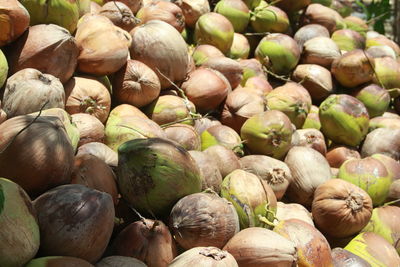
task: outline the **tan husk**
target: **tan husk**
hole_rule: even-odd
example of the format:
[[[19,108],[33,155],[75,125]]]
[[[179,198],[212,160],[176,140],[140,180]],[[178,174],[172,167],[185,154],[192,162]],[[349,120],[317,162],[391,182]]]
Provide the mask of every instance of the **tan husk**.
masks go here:
[[[386,45],[381,45],[383,46],[373,46],[365,50],[370,56],[374,58],[385,57],[390,57],[394,59],[396,59],[396,54],[392,48]]]
[[[113,94],[118,102],[123,103],[127,103],[140,108],[150,103],[159,96],[161,88],[160,82],[158,77],[154,71],[142,62],[135,60],[128,60],[126,64],[114,74],[113,81]]]
[[[324,156],[325,156],[327,150],[324,136],[319,130],[315,129],[298,129],[293,133],[292,140],[292,145],[295,146],[300,146],[309,147],[319,152]]]
[[[240,158],[240,162],[241,168],[245,171],[252,173],[256,175],[261,179],[267,182],[274,192],[277,200],[281,199],[285,193],[289,185],[289,181],[292,179],[290,170],[287,165],[283,162],[274,158],[262,155],[249,155],[244,157]]]
[[[125,64],[129,54],[129,47],[131,44],[131,40],[130,36],[127,32],[116,26],[105,16],[94,14],[86,14],[81,19],[77,29],[75,37],[80,51],[78,58],[78,70],[83,72],[101,76],[102,75],[108,75],[113,73],[120,69]]]
[[[199,17],[204,14],[210,12],[210,8],[209,1],[207,0],[180,0],[182,1],[177,1],[176,3],[182,10],[183,14],[185,18],[185,22],[188,27],[194,28],[195,25]]]
[[[235,234],[239,232],[239,219],[236,211],[233,205],[225,199],[220,197],[215,193],[212,192],[198,193],[189,195],[179,200],[172,209],[169,219],[169,226],[175,239],[183,249],[190,249],[194,247],[209,246],[213,246],[221,249]]]
[[[317,3],[309,5],[304,13],[302,20],[303,20],[303,24],[319,24],[327,28],[331,34],[336,30],[344,26],[344,20],[342,16],[336,11],[330,8]]]
[[[110,113],[110,117],[113,116],[120,116],[118,117],[127,116],[135,116],[143,118],[148,119],[147,115],[144,113],[138,108],[134,106],[127,104],[122,104],[113,108]]]
[[[78,147],[91,142],[99,142],[103,143],[105,137],[104,130],[104,126],[101,121],[94,116],[84,113],[77,113],[71,115],[72,119],[72,123],[75,124],[79,131],[80,139],[78,145]]]
[[[201,148],[201,140],[199,135],[196,131],[193,126],[185,124],[179,123],[168,126],[164,130],[167,138],[178,143],[179,144],[184,148],[187,150],[200,150]]]
[[[314,64],[301,64],[297,66],[292,75],[292,79],[296,82],[302,82],[303,87],[307,89],[314,103],[315,102],[320,102],[322,101],[333,92],[332,76],[329,70],[321,66]]]
[[[367,157],[377,153],[386,155],[396,160],[400,160],[400,129],[379,128],[374,130],[367,135],[363,144],[361,148],[361,157]]]
[[[296,266],[297,258],[297,252],[295,244],[282,236],[268,229],[257,227],[251,227],[241,231],[237,234],[227,243],[223,249],[227,251],[234,256],[239,266],[244,267],[262,266],[267,267],[289,267]]]
[[[230,127],[239,133],[242,126],[247,119],[256,114],[264,112],[265,108],[264,100],[260,95],[256,89],[252,90],[243,88],[239,88],[229,93],[225,102],[223,110],[221,114],[221,123]]]
[[[312,214],[303,206],[299,204],[295,203],[289,203],[287,204],[283,202],[277,202],[276,225],[280,221],[291,219],[298,219],[308,223],[314,227],[314,223],[312,218]]]
[[[329,31],[324,26],[317,24],[310,24],[303,26],[297,30],[294,36],[295,41],[296,41],[301,49],[302,50],[305,42],[315,37],[325,37],[329,38],[330,36]]]
[[[238,133],[231,128],[225,125],[217,125],[209,127],[201,136],[201,140],[202,142],[201,146],[203,150],[213,145],[218,144],[224,146],[229,149],[233,151],[239,156],[243,155],[242,145],[242,141]]]
[[[109,114],[110,110],[111,102],[111,97],[109,92],[105,86],[100,82],[94,78],[72,77],[65,85],[66,100],[65,109],[69,114],[82,113],[87,113],[94,116],[99,119],[103,123],[105,123]]]
[[[234,257],[228,252],[215,247],[196,247],[191,249],[184,252],[174,259],[169,266],[172,267],[180,267],[195,266],[200,263],[204,266],[232,267],[239,267]]]
[[[154,20],[134,28],[130,33],[132,37],[132,45],[130,49],[130,54],[132,58],[142,62],[151,68],[157,75],[159,77],[162,89],[172,86],[170,80],[173,82],[178,82],[184,80],[186,76],[189,64],[188,55],[188,48],[183,38],[177,30],[167,23],[162,21]]]
[[[10,48],[7,57],[10,69],[10,74],[16,73],[16,72],[25,68],[35,68],[43,73],[50,74],[60,79],[63,84],[71,78],[77,65],[77,60],[79,52],[78,43],[72,35],[65,29],[59,26],[52,24],[40,24],[38,25],[32,26],[17,40],[13,44]]]
[[[167,226],[162,221],[146,219],[142,219],[131,224],[121,231],[114,240],[112,247],[115,255],[127,256],[136,258],[144,262],[149,266],[154,266],[167,267],[170,262],[174,259],[177,254],[176,250],[176,246]]]
[[[138,11],[143,5],[144,0],[118,0],[123,3],[129,7],[133,14],[136,14]],[[105,2],[111,2],[115,0],[113,0],[105,0]]]
[[[205,112],[209,111],[216,110],[219,106],[225,99],[231,90],[230,84],[226,78],[218,71],[206,68],[201,68],[196,70],[191,73],[186,81],[182,84],[182,88],[189,100],[195,104],[197,110],[201,112]]]
[[[218,120],[214,118],[210,117],[204,117],[197,119],[195,122],[194,127],[198,134],[200,135],[206,130],[211,127],[215,125],[221,125],[221,122]]]
[[[232,150],[225,147],[221,145],[214,145],[204,150],[204,152],[212,161],[216,163],[218,167],[223,178],[233,171],[237,169],[240,169],[240,163],[238,158],[236,155]]]
[[[294,243],[297,249],[298,258],[297,262],[298,266],[333,266],[332,262],[331,251],[329,244],[325,237],[317,229],[306,222],[296,219],[281,220],[275,227],[273,231],[281,235]]]
[[[0,30],[0,47],[1,47],[14,41],[21,35],[22,35],[29,26],[30,16],[28,12],[24,6],[17,0],[0,0],[0,8],[2,16],[2,26]]]
[[[202,190],[210,189],[219,194],[221,189],[222,176],[216,163],[209,157],[204,152],[200,151],[190,150],[189,153],[196,163],[199,169],[202,182]]]
[[[357,233],[366,226],[370,219],[372,214],[372,201],[370,196],[363,190],[357,186],[351,183],[341,179],[331,179],[321,185],[316,189],[312,206],[312,212],[315,224],[322,232],[327,234],[330,236],[339,238],[348,237]]]
[[[329,70],[333,61],[341,56],[341,53],[338,46],[333,40],[328,37],[315,37],[310,39],[304,43],[303,52],[302,51],[301,62],[303,64],[316,64],[326,68]]]
[[[331,252],[333,260],[333,265],[335,266],[358,267],[371,267],[371,266],[368,262],[356,255],[342,248],[338,247],[333,249],[332,250]]]
[[[326,158],[330,166],[334,168],[340,168],[340,167],[346,160],[351,159],[361,159],[361,157],[359,153],[356,149],[351,147],[343,146],[336,145],[329,148],[328,152],[326,154]]]
[[[255,89],[257,93],[261,96],[267,95],[269,93],[273,90],[272,86],[265,77],[266,76],[261,75],[259,76],[255,76],[248,79],[247,80],[244,87],[242,88],[247,89],[247,88],[251,89]]]
[[[37,196],[46,191],[56,186],[69,183],[72,169],[74,152],[63,124],[59,118],[54,116],[41,116],[36,119],[36,116],[27,115],[23,115],[9,119],[0,125],[0,177],[5,177],[17,183],[31,196]],[[19,131],[28,126],[29,123],[30,126],[16,136]],[[24,148],[23,153],[21,153],[21,148]]]
[[[8,118],[14,117],[19,115],[23,115],[39,111],[40,109],[59,108],[64,109],[65,101],[65,95],[64,88],[61,82],[52,75],[42,73],[38,70],[31,68],[27,68],[19,71],[10,77],[8,79],[5,88],[2,105],[3,110],[6,112]]]
[[[104,162],[113,167],[116,167],[118,164],[118,156],[117,152],[116,152],[104,144],[103,143],[95,142],[91,142],[83,145],[78,148],[77,155],[82,155],[86,154],[93,155],[104,161]]]
[[[117,185],[115,180],[115,176],[111,168],[101,159],[93,155],[89,154],[82,154],[75,157],[74,167],[71,176],[71,184],[81,184],[85,186],[99,191],[108,193],[112,198],[115,206],[118,202],[118,194]]]
[[[241,65],[241,64],[234,60],[226,57],[214,57],[209,59],[202,64],[203,67],[213,69],[220,72],[221,73],[226,77],[230,84],[231,88],[236,88],[240,83],[243,77],[243,69]]]
[[[313,198],[314,192],[318,186],[328,180],[332,178],[330,167],[326,159],[318,152],[312,148],[296,146],[290,149],[285,159],[285,161],[291,172],[292,176],[287,193],[288,198],[307,207],[311,206]]]
[[[98,14],[106,17],[112,21],[114,25],[119,27],[126,31],[130,31],[140,22],[134,15],[128,6],[123,3],[119,1],[111,1],[113,2],[108,2],[103,5],[99,11]]]
[[[158,20],[163,21],[169,24],[174,27],[177,31],[182,32],[185,26],[185,18],[181,8],[172,2],[166,1],[151,1],[149,4],[145,5],[140,9],[136,15],[141,21],[141,25],[142,24],[146,23],[152,20]]]
[[[225,56],[219,49],[212,45],[206,44],[202,44],[197,46],[196,46],[194,50],[193,51],[192,56],[195,62],[195,65],[198,66],[202,65],[205,62],[211,58],[218,57],[225,57]]]

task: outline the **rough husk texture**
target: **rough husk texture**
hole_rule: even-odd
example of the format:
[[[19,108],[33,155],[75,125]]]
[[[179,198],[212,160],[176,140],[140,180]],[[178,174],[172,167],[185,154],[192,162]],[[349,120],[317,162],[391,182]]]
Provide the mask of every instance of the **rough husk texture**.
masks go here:
[[[29,26],[30,16],[28,12],[18,0],[0,0],[0,15],[1,13],[0,23],[1,27],[0,32],[0,47],[1,47],[16,40]]]

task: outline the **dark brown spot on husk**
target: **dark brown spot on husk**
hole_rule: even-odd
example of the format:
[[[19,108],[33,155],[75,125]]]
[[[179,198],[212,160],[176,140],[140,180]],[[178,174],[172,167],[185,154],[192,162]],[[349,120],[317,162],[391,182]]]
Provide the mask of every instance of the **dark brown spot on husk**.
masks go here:
[[[355,98],[348,95],[340,95],[338,98],[338,103],[343,111],[348,114],[355,118],[362,117],[367,117],[368,119],[368,112],[362,102]]]

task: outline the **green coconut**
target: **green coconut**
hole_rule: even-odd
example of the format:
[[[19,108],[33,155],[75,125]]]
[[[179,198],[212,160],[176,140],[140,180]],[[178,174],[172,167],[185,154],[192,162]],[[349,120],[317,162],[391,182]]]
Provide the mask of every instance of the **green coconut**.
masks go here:
[[[392,40],[383,35],[380,35],[369,38],[367,38],[366,43],[366,47],[367,49],[374,46],[388,46],[393,49],[393,50],[396,54],[398,57],[400,54],[400,48],[398,44]]]
[[[400,217],[400,207],[392,206],[384,206],[373,209],[372,216],[369,222],[360,232],[372,232],[377,234],[381,236],[387,240],[391,245],[395,247],[398,253],[400,253],[400,223],[399,225]]]
[[[9,267],[14,267],[23,266],[35,256],[39,248],[40,242],[40,233],[36,213],[29,197],[23,189],[17,184],[7,179],[0,178],[0,256],[0,266]]]
[[[293,130],[291,122],[287,115],[280,111],[276,110],[269,110],[251,117],[244,123],[240,131],[240,135],[246,147],[254,154],[259,154],[274,157],[272,158],[282,159],[290,148],[292,138]]]
[[[5,56],[2,51],[1,49],[0,51],[0,89],[3,86],[7,78],[8,72],[8,65],[7,60]]]
[[[369,119],[368,111],[362,102],[351,96],[343,94],[333,94],[322,102],[319,108],[319,117],[321,124],[321,130],[326,137],[335,143],[357,147],[365,137],[368,131]]]
[[[370,266],[377,267],[385,267],[400,266],[400,258],[395,249],[389,242],[379,235],[371,232],[363,232],[358,235],[351,240],[344,248],[346,250],[360,257],[368,262]]]
[[[389,191],[393,178],[391,174],[388,171],[384,164],[377,159],[371,157],[367,157],[362,159],[350,159],[346,161],[340,166],[339,171],[338,177],[349,182],[354,184],[361,188],[367,192],[371,198],[374,206],[377,206],[383,204],[387,198]]]
[[[259,6],[262,1],[260,0],[242,0],[248,7],[248,8],[252,10],[258,6]]]
[[[336,31],[332,34],[331,38],[338,46],[341,51],[351,51],[357,49],[363,49],[365,46],[365,39],[361,34],[356,31],[349,29],[342,29]]]
[[[250,22],[253,29],[257,32],[262,33],[266,32],[279,33],[284,33],[288,31],[290,25],[288,16],[283,10],[279,8],[274,6],[265,5],[261,5],[256,7],[251,17]]]
[[[385,57],[381,58],[374,58],[375,66],[374,71],[373,82],[377,84],[386,89],[400,88],[400,63],[394,59],[389,57]]]
[[[309,128],[320,130],[321,128],[321,124],[319,118],[319,108],[316,106],[312,105],[304,123],[302,127],[302,129],[311,129]]]
[[[228,51],[228,56],[233,59],[247,59],[249,55],[250,51],[250,45],[247,38],[242,34],[238,33],[234,33],[234,39],[231,47],[229,53]]]
[[[233,151],[238,155],[243,155],[243,147],[241,139],[238,133],[233,129],[227,126],[223,125],[216,125],[208,128],[202,132],[201,137],[201,151],[205,150],[210,147],[216,145],[221,145]]]
[[[305,88],[299,84],[290,82],[282,86],[276,88],[266,95],[265,98],[267,109],[273,110],[277,110],[281,111],[287,115],[292,123],[296,126],[297,129],[301,128],[305,121],[312,104],[311,96]]]
[[[76,30],[79,17],[79,5],[77,0],[46,0],[48,1],[40,0],[20,0],[21,4],[27,9],[30,15],[30,25],[45,24],[55,24],[60,26],[68,30],[72,34]]]
[[[46,267],[65,266],[69,266],[74,267],[72,266],[87,267],[93,267],[93,265],[86,261],[82,259],[73,257],[63,256],[46,256],[48,257],[43,257],[34,259],[29,262],[28,263],[25,267]]]
[[[296,67],[299,61],[300,57],[300,49],[297,43],[294,39],[287,35],[279,33],[274,33],[264,37],[259,43],[255,51],[255,55],[258,60],[271,71],[277,74],[287,74]]]
[[[369,29],[368,25],[367,24],[363,19],[353,16],[349,16],[344,18],[344,22],[346,26],[346,28],[352,30],[356,31],[365,37],[367,32]]]
[[[229,52],[231,46],[232,46],[234,35],[234,28],[231,22],[227,18],[222,15],[218,13],[212,12],[201,15],[196,23],[195,30],[195,39],[198,44],[208,44],[213,45],[225,54]]]
[[[369,123],[369,127],[368,132],[372,132],[374,130],[378,128],[379,128],[400,129],[400,118],[393,117],[389,117],[379,116],[371,119]]]
[[[117,168],[119,189],[122,196],[131,206],[142,212],[156,216],[168,215],[175,203],[184,196],[195,193],[200,192],[201,188],[201,179],[200,172],[195,162],[188,152],[183,148],[175,143],[166,139],[158,138],[151,138],[147,139],[137,139],[126,142],[119,147],[118,152],[119,163]]]
[[[355,97],[359,100],[364,104],[368,111],[369,117],[372,118],[383,115],[383,113],[387,111],[390,103],[390,97],[389,92],[376,84],[372,84],[354,92],[353,95]]]
[[[192,55],[192,57],[194,61],[196,66],[199,66],[205,63],[208,59],[216,57],[223,57],[225,56],[219,49],[212,45],[204,44],[203,45],[199,45],[194,48]]]
[[[231,22],[235,32],[244,32],[249,22],[250,18],[250,11],[247,6],[243,1],[239,0],[221,0],[216,4],[214,11],[224,16]]]
[[[243,229],[250,227],[258,227],[273,228],[273,223],[277,209],[277,201],[274,192],[268,184],[254,174],[238,169],[232,172],[224,178],[221,188],[221,196],[229,201],[234,205],[239,217],[240,228]]]
[[[264,76],[263,67],[261,63],[256,59],[254,58],[250,58],[252,59],[241,60],[238,62],[242,65],[243,69],[243,79],[242,77],[241,85],[244,86],[249,78],[251,78],[257,76]]]
[[[80,134],[78,129],[75,124],[72,121],[71,115],[67,113],[64,109],[58,108],[52,108],[50,109],[42,110],[41,115],[46,116],[55,116],[59,118],[63,124],[72,146],[74,149],[75,152],[78,148],[78,144],[80,140]],[[38,115],[39,112],[28,114],[33,116]]]

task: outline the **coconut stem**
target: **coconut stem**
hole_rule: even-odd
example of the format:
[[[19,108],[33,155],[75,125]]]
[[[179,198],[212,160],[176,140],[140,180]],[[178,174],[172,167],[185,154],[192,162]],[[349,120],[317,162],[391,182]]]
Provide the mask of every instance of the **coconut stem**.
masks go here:
[[[362,195],[358,194],[352,193],[348,194],[350,195],[346,198],[346,205],[353,211],[351,212],[356,212],[360,211],[363,207],[363,199]]]
[[[290,82],[297,83],[295,82],[289,78],[284,76],[279,75],[269,70],[264,66],[263,69],[265,73],[266,71],[266,73],[271,75],[275,78],[286,82]]]
[[[272,184],[273,185],[280,184],[284,182],[285,172],[283,169],[277,168],[268,169],[266,174],[268,183]]]

